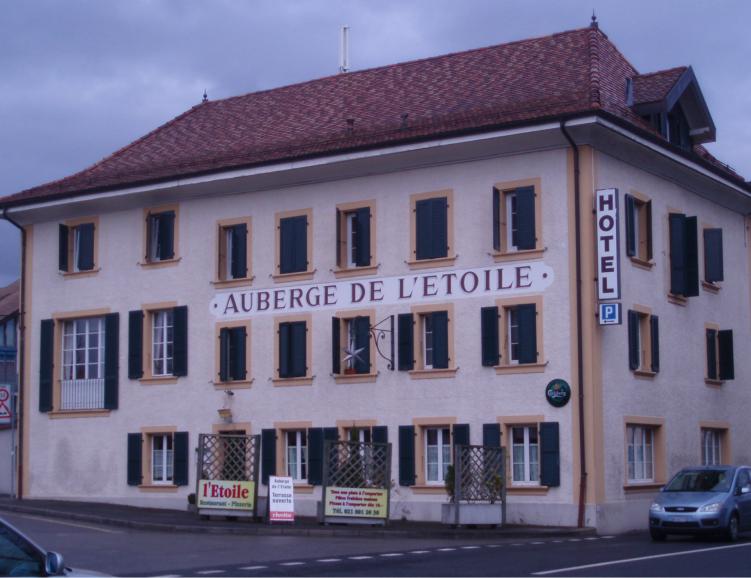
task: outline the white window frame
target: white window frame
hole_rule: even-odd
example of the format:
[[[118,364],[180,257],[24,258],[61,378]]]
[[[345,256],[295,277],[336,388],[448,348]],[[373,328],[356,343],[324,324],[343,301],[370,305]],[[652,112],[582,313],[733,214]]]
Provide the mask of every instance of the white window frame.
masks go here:
[[[80,270],[78,266],[79,259],[80,243],[80,228],[77,226],[73,226],[73,257],[72,270],[75,272],[79,272]]]
[[[434,360],[433,331],[432,313],[421,314],[422,336],[422,349],[423,369],[432,369]]]
[[[151,483],[154,485],[174,485],[174,438],[172,433],[151,434]],[[157,440],[161,441],[162,449],[157,449]],[[157,476],[158,470],[162,475]]]
[[[104,317],[87,318],[67,320],[63,323],[61,381],[74,381],[96,379],[104,380],[104,347]],[[76,368],[76,367],[83,364],[84,372],[84,377],[76,377]],[[94,333],[98,335],[97,346],[90,347],[91,338]],[[75,362],[79,351],[83,352],[84,359],[82,364]],[[77,337],[83,337],[85,343],[83,347],[76,347]],[[90,375],[90,365],[96,363],[97,375]],[[90,359],[94,350],[97,350],[97,359],[94,363]],[[85,323],[83,331],[78,330],[78,323]]]
[[[165,309],[152,312],[152,376],[169,376],[174,375],[174,315],[172,309]],[[161,364],[161,370],[156,369],[159,361]],[[172,339],[169,339],[170,329],[172,330]]]
[[[344,214],[346,222],[346,233],[345,237],[346,241],[345,246],[346,256],[346,268],[356,268],[357,265],[354,253],[356,245],[355,239],[357,232],[355,225],[357,214],[355,210],[350,212],[345,212]]]
[[[722,446],[723,430],[711,428],[702,428],[702,465],[708,466],[719,465],[722,463]]]
[[[424,446],[424,472],[426,484],[431,485],[441,485],[445,483],[445,476],[447,467],[451,464],[451,428],[448,426],[434,426],[424,428],[423,432]],[[434,480],[430,478],[430,448],[435,447],[436,457],[436,472],[437,476]],[[429,445],[429,437],[432,432],[436,432],[436,446]],[[446,456],[446,449],[448,454]]]
[[[656,428],[651,426],[643,425],[627,425],[627,479],[629,483],[643,483],[654,482],[655,478],[655,464],[654,453]]]
[[[519,365],[519,355],[518,351],[519,347],[519,333],[518,310],[514,307],[507,307],[507,322],[508,356],[508,365]],[[514,330],[516,330],[515,335],[516,338],[514,340]],[[513,353],[516,349],[516,354]]]
[[[159,218],[160,213],[153,213],[148,215],[148,232],[149,236],[148,259],[151,262],[156,262],[160,261],[158,252],[159,230],[160,219]]]
[[[508,252],[519,251],[518,246],[513,243],[513,237],[514,231],[518,229],[517,208],[517,196],[515,191],[506,191],[504,194],[506,221],[506,246]]]
[[[225,255],[225,279],[230,280],[235,279],[232,274],[232,268],[233,262],[232,258],[233,242],[233,226],[228,226],[223,228],[224,233]]]
[[[307,483],[308,467],[309,469],[308,457],[307,430],[287,430],[284,432],[285,440],[285,461],[287,476],[292,477],[294,483]],[[290,445],[290,436],[294,434],[294,444]],[[290,451],[294,452],[294,460],[290,460]]]
[[[537,425],[516,425],[511,428],[510,434],[511,454],[511,471],[512,485],[519,486],[535,486],[540,485],[540,437]],[[514,442],[514,432],[517,430],[523,430],[523,442],[519,444]],[[523,474],[519,480],[516,475],[516,464],[521,464],[523,468]],[[517,463],[517,449],[521,450],[521,461]],[[532,431],[536,436],[536,442],[532,443]]]
[[[350,441],[360,443],[372,443],[372,433],[370,427],[355,427],[353,428],[349,428],[344,430],[344,441]],[[357,439],[355,440],[352,439],[352,434],[355,430],[357,434]]]

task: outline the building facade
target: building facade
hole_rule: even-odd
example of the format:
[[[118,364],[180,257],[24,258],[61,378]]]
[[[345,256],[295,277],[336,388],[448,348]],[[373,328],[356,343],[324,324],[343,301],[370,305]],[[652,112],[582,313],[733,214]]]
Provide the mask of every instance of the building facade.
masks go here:
[[[17,381],[17,334],[19,311],[19,282],[16,281],[0,289],[0,494],[10,495],[15,493],[15,472],[16,438],[14,429],[15,421],[15,397]]]
[[[5,217],[24,227],[24,342],[21,488],[27,498],[65,498],[183,509],[196,486],[196,445],[199,433],[238,432],[261,435],[262,496],[269,473],[294,477],[297,515],[316,515],[324,440],[350,437],[393,444],[391,517],[437,521],[453,444],[505,446],[509,520],[518,523],[595,526],[606,532],[643,526],[652,495],[679,467],[700,463],[751,462],[744,440],[748,436],[749,364],[744,353],[751,317],[748,183],[708,154],[700,144],[714,139],[714,125],[690,67],[640,76],[595,26],[547,37],[338,76],[226,100],[203,103],[82,173],[1,199]],[[600,303],[621,305],[620,324],[602,325]],[[572,390],[568,404],[551,403],[548,392],[563,380]],[[597,191],[610,191],[606,206],[596,207]]]

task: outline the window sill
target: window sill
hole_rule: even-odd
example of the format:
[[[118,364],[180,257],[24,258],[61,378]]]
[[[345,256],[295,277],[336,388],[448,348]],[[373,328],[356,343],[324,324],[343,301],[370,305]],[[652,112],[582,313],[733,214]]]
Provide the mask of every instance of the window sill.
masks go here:
[[[317,270],[313,269],[308,271],[287,273],[280,273],[272,274],[271,276],[274,281],[278,283],[291,282],[295,281],[312,280]]]
[[[501,365],[493,366],[497,375],[528,373],[540,373],[544,372],[548,362],[543,362],[541,363],[515,364],[511,365]]]
[[[178,257],[170,259],[155,261],[142,261],[138,263],[141,267],[148,268],[160,268],[178,265],[177,264],[181,261],[182,257]]]
[[[655,262],[650,260],[645,260],[639,257],[633,256],[629,258],[632,264],[636,267],[644,270],[651,271],[655,265]]]
[[[424,369],[410,370],[408,373],[412,379],[426,379],[449,378],[454,378],[459,368],[455,367],[456,368],[430,369]]]
[[[495,262],[517,261],[522,260],[541,258],[547,250],[547,246],[543,248],[512,251],[493,251],[491,254]]]
[[[458,255],[449,256],[440,258],[416,260],[407,260],[406,263],[410,269],[414,270],[449,266],[454,265],[456,258],[457,260]]]
[[[308,386],[312,385],[315,376],[307,376],[305,377],[283,378],[272,378],[272,382],[275,387],[298,386]]]
[[[628,483],[623,485],[624,492],[629,493],[648,492],[652,492],[661,488],[665,484],[660,482],[649,481],[644,483],[634,482]]]
[[[722,288],[721,286],[713,282],[701,281],[702,290],[703,289],[709,293],[718,294]]]
[[[682,306],[686,306],[688,303],[688,298],[682,295],[678,295],[670,293],[668,293],[667,297],[669,302],[676,305]]]
[[[293,490],[295,494],[312,494],[314,490],[314,486],[307,483],[293,483]]]
[[[649,370],[638,369],[633,371],[634,377],[645,379],[653,379],[657,376],[657,372]]]
[[[704,381],[706,385],[715,386],[715,387],[724,385],[724,381],[722,380],[710,378],[705,378]]]
[[[549,490],[549,486],[535,485],[522,486],[520,485],[516,486],[512,485],[508,485],[506,489],[507,494],[520,495],[528,495],[533,496],[546,495]]]
[[[105,409],[92,409],[90,410],[56,410],[48,412],[49,418],[54,419],[88,418],[93,417],[105,417],[110,416],[111,410]]]
[[[214,287],[218,289],[223,288],[230,288],[246,286],[251,286],[255,276],[248,277],[235,279],[222,280],[216,279],[210,282]]]
[[[147,376],[143,377],[138,380],[142,385],[163,385],[176,384],[179,378],[177,376],[173,376]]]
[[[161,493],[173,493],[178,491],[178,486],[170,484],[142,484],[137,486],[140,491],[148,492]]]
[[[375,382],[378,375],[378,371],[374,373],[354,374],[335,374],[334,377],[335,382],[344,384],[351,383],[366,383]]]
[[[223,390],[246,389],[250,389],[254,379],[248,380],[226,381],[219,381],[211,382],[216,390]]]
[[[333,273],[336,278],[347,278],[360,276],[373,275],[377,273],[380,264],[377,265],[347,268],[339,268],[333,269]]]
[[[100,267],[89,270],[81,271],[76,271],[60,272],[64,279],[83,278],[95,276],[101,269]]]
[[[413,493],[418,494],[446,494],[446,489],[444,484],[417,484],[409,487]]]

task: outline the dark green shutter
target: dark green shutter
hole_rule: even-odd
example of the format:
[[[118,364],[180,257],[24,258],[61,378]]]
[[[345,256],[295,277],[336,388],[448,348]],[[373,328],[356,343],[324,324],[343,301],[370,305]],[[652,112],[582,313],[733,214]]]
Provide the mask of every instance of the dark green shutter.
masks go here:
[[[287,322],[279,324],[278,328],[279,350],[279,363],[278,372],[280,378],[286,378],[291,376],[291,365],[290,361],[291,343],[291,324]]]
[[[481,308],[481,354],[483,366],[494,366],[498,365],[500,356],[499,349],[499,310],[496,305],[491,307],[485,307]]]
[[[178,486],[184,486],[189,484],[189,436],[188,432],[175,432],[173,441],[174,445],[173,462],[173,483]]]
[[[299,322],[294,322],[290,324],[290,352],[291,356],[290,361],[291,377],[304,377],[307,373],[307,344],[306,335],[307,331],[306,322],[301,321]]]
[[[186,376],[188,373],[188,310],[187,306],[178,306],[173,309],[173,374],[176,376]]]
[[[447,217],[448,207],[448,199],[444,197],[431,199],[432,206],[431,210],[432,226],[432,251],[431,249],[432,258],[439,258],[448,256],[448,221]]]
[[[332,372],[335,376],[341,373],[341,360],[340,343],[341,345],[340,328],[341,320],[337,317],[332,317]]]
[[[371,263],[371,253],[370,238],[371,216],[369,207],[364,207],[356,210],[356,214],[355,223],[357,244],[355,248],[355,263],[358,267],[369,266]]]
[[[336,224],[335,222],[336,229],[335,233],[336,241],[336,250],[335,254],[337,267],[342,267],[342,213],[338,208],[336,211]]]
[[[493,247],[495,251],[501,251],[501,193],[495,186],[493,189],[492,204],[492,221]]]
[[[69,271],[68,255],[69,251],[68,247],[69,239],[69,228],[66,226],[61,224],[59,227],[59,270],[65,272]]]
[[[230,376],[229,369],[229,350],[230,330],[227,328],[222,328],[219,335],[220,343],[220,357],[219,380],[223,382],[228,381]]]
[[[398,370],[403,371],[413,370],[414,366],[413,329],[414,322],[412,313],[399,314],[397,319],[398,331]]]
[[[110,313],[105,316],[105,341],[104,364],[105,389],[104,394],[104,409],[118,409],[119,361],[119,313]]]
[[[307,270],[307,218],[304,214],[296,217],[291,217],[280,219],[280,273],[302,272]]]
[[[310,428],[307,430],[308,456],[308,483],[312,485],[320,485],[322,481],[323,451],[324,443],[324,432],[323,428]]]
[[[707,365],[707,377],[710,379],[718,379],[717,370],[717,331],[713,329],[706,329],[706,343]]]
[[[388,430],[387,426],[372,426],[372,443],[384,444],[388,443]]]
[[[519,326],[519,363],[537,363],[536,307],[536,304],[524,304],[516,306]]]
[[[448,311],[436,311],[431,314],[433,327],[433,368],[438,369],[449,368],[449,358]]]
[[[670,290],[673,295],[686,295],[687,290],[686,281],[685,224],[686,218],[685,214],[670,213],[669,218],[670,263]]]
[[[627,316],[628,332],[629,369],[634,370],[639,369],[641,361],[640,350],[639,321],[639,313],[630,309]]]
[[[142,310],[129,311],[128,365],[128,375],[129,379],[139,379],[143,377],[143,324],[144,314]]]
[[[247,275],[247,234],[248,236],[247,224],[244,223],[233,226],[231,230],[232,240],[231,269],[232,278],[236,279],[245,278]]]
[[[470,445],[470,433],[469,424],[454,424],[452,429],[453,439],[453,445]]]
[[[415,206],[416,216],[416,253],[415,258],[419,260],[432,258],[433,238],[431,208],[432,210],[431,199],[417,201]]]
[[[540,455],[541,466],[540,481],[541,485],[551,487],[556,487],[560,485],[560,464],[559,441],[559,426],[558,422],[544,422],[540,424]]]
[[[724,280],[722,229],[716,228],[711,229],[705,229],[703,233],[704,239],[704,268],[705,280],[708,282],[719,282]]]
[[[94,223],[86,223],[77,226],[75,229],[78,235],[78,253],[76,266],[79,271],[86,271],[94,269]]]
[[[500,431],[500,424],[496,423],[487,423],[483,425],[483,446],[496,448],[500,447],[501,436]]]
[[[327,447],[328,446],[327,442],[336,442],[339,438],[339,431],[337,427],[327,427],[323,429],[323,438],[324,442],[323,449],[323,456],[328,455],[329,458],[328,463],[328,467],[330,474],[336,471],[338,467],[338,451],[331,452]],[[323,475],[322,477],[322,484],[323,482]]]
[[[651,260],[653,257],[653,246],[652,223],[652,202],[648,201],[646,204],[646,233],[647,237],[646,242],[646,254],[647,260]]]
[[[370,318],[366,316],[358,316],[353,319],[355,335],[355,349],[363,348],[363,350],[355,360],[354,366],[357,374],[366,374],[370,372]]]
[[[656,373],[660,370],[659,338],[659,321],[658,317],[654,315],[650,317],[650,330],[651,352],[651,370]]]
[[[232,328],[230,331],[229,346],[229,372],[231,380],[245,380],[247,375],[246,360],[246,339],[247,335],[245,326]]]
[[[172,210],[154,216],[159,220],[158,233],[158,260],[168,260],[174,258],[174,241],[175,219],[175,214]]]
[[[699,296],[699,279],[698,256],[698,228],[697,217],[686,217],[685,222],[686,229],[685,232],[686,278],[686,293],[683,294],[687,297]]]
[[[261,433],[261,454],[262,484],[268,484],[269,476],[276,475],[276,429],[263,429]]]
[[[718,332],[719,358],[719,378],[722,380],[734,380],[734,362],[733,339],[733,330],[722,330]]]
[[[636,206],[633,197],[626,193],[624,197],[625,201],[626,240],[626,255],[632,257],[637,255],[636,238]]]
[[[53,408],[53,376],[54,354],[54,321],[51,319],[41,321],[39,377],[39,412],[50,412]]]
[[[414,426],[399,426],[399,485],[404,486],[413,486],[415,483],[415,430]]]
[[[127,484],[133,486],[139,486],[142,482],[142,435],[139,433],[129,433],[127,436]]]
[[[523,187],[516,190],[516,207],[517,229],[516,245],[519,250],[530,250],[536,248],[536,236],[535,195],[534,187]]]

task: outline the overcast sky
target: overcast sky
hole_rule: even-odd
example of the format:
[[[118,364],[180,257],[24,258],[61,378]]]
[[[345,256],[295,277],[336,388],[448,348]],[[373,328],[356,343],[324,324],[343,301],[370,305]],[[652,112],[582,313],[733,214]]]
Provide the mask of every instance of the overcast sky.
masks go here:
[[[463,0],[294,1],[285,0],[1,0],[0,11],[0,196],[77,172],[198,103],[205,89],[212,100],[332,74],[337,72],[340,26],[350,25],[350,65],[354,70],[538,36],[588,25],[593,6],[602,29],[641,73],[682,65],[693,65],[717,128],[718,142],[707,146],[712,153],[751,179],[751,33],[751,3],[747,0],[647,0],[612,1],[584,0]],[[18,235],[12,226],[0,221],[0,287],[18,276]]]

